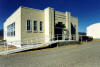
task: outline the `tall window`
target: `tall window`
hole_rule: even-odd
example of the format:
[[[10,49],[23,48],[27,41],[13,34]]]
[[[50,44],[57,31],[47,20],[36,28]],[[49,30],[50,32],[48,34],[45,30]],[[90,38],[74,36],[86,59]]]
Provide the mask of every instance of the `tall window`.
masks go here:
[[[39,28],[40,32],[43,32],[43,23],[44,22],[40,21],[40,30]]]
[[[8,25],[7,28],[7,36],[10,36],[10,25]]]
[[[27,20],[27,31],[31,31],[31,24],[30,20]]]
[[[13,23],[9,25],[7,27],[7,36],[15,36],[15,23]]]
[[[13,31],[14,31],[13,35],[15,36],[15,23],[13,24],[14,26]]]
[[[33,32],[37,32],[37,21],[34,21],[33,24]]]

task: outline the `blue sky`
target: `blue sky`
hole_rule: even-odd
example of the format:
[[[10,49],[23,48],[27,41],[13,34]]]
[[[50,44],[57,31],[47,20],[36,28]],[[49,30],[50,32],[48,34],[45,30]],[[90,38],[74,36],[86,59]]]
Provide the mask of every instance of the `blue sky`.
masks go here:
[[[32,8],[41,9],[43,9],[47,7],[51,7],[55,9],[56,10],[61,11],[63,12],[68,11],[72,13],[72,16],[75,16],[79,18],[79,32],[86,32],[86,27],[92,24],[100,22],[100,0],[0,0],[0,29],[3,29],[3,24],[6,19],[20,6],[24,6]]]

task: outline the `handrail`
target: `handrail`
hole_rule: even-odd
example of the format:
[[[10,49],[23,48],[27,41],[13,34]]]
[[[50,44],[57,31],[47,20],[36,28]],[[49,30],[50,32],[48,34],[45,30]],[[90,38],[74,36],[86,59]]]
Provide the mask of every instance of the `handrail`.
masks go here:
[[[46,41],[44,40],[49,38],[49,42],[55,41],[64,40],[66,39],[66,35],[58,34],[54,35],[53,37],[49,36],[43,37],[45,36],[36,36],[36,37],[21,39],[23,40],[14,41],[10,42],[12,41],[8,41],[5,43],[13,45],[16,44],[23,44],[27,45],[30,44],[31,46],[31,44],[35,45],[33,44],[43,43],[43,41]],[[73,35],[71,36],[74,38],[77,36]],[[67,37],[68,41],[70,38],[71,37]]]

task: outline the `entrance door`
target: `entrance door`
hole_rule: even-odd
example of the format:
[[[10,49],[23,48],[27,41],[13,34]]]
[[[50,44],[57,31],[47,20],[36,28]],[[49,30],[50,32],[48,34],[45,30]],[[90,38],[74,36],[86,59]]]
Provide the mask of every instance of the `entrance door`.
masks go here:
[[[67,29],[63,29],[63,33],[62,34],[63,40],[68,40],[69,38],[69,31]]]
[[[71,34],[72,40],[76,40],[76,25],[73,25],[71,22]]]
[[[55,34],[56,40],[58,36],[58,40],[62,40],[63,38],[63,31],[65,30],[63,30],[65,27],[64,23],[63,25],[62,22],[57,22],[59,23],[55,25]]]

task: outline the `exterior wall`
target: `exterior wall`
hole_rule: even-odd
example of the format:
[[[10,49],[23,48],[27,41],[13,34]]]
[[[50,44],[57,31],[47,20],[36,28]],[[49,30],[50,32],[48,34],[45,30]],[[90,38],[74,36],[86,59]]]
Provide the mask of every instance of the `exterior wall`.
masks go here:
[[[56,23],[61,22],[66,25],[66,17],[65,13],[61,12],[55,11],[55,24],[58,24]]]
[[[21,39],[21,8],[17,9],[4,23],[4,40],[8,41],[7,42],[20,41]],[[7,36],[7,26],[13,23],[15,22],[15,36]],[[15,44],[18,46],[21,46],[17,44]]]
[[[30,8],[24,7],[22,7],[21,10],[21,40],[26,39],[30,38],[28,39],[32,38],[36,43],[36,41],[40,41],[41,37],[42,38],[42,42],[44,42],[44,35],[45,29],[44,24],[45,26],[44,17],[44,11]],[[26,28],[27,28],[26,24],[27,20],[31,20],[31,26],[32,28],[30,32],[29,31],[28,33]],[[37,21],[38,25],[38,31],[37,32],[33,32],[33,21]],[[39,32],[39,22],[42,21],[43,23],[43,32]],[[36,40],[37,39],[39,40]]]
[[[44,13],[45,19],[44,17],[45,23],[45,42],[48,42],[50,39],[54,37],[54,9],[49,7],[50,8],[46,8],[44,11]]]
[[[68,24],[69,26],[68,22],[69,23],[68,18],[69,16],[65,14],[67,13],[57,11],[55,11],[55,25],[60,23],[57,22],[60,22],[66,27],[61,29],[65,30],[66,29],[68,31],[69,31]],[[62,33],[62,35],[60,32],[61,35],[57,35],[62,37],[62,39],[67,39],[65,38],[69,39],[69,33],[67,32],[67,36],[65,32],[66,32],[66,31],[64,32],[63,30]],[[58,32],[59,32],[59,31],[58,30]]]
[[[71,32],[71,23],[76,26],[76,39],[78,42],[78,37],[79,39],[78,34],[78,18],[74,17],[72,17],[70,12],[66,12],[66,13],[55,11],[55,24],[59,23],[57,22],[63,22],[61,23],[65,24],[66,28],[69,32],[68,35],[69,33],[69,38],[71,41],[71,35],[72,37]]]
[[[94,38],[95,39],[100,39],[100,29],[99,31],[100,27],[100,23],[97,23],[92,25],[88,27],[87,28],[87,36],[90,36]]]
[[[72,22],[73,26],[76,26],[76,40],[78,41],[79,40],[78,29],[78,18],[74,17],[71,16],[71,24]]]
[[[71,24],[70,26],[71,22],[71,13],[70,12],[66,12],[66,28],[68,29],[69,33],[69,40],[71,40]]]

